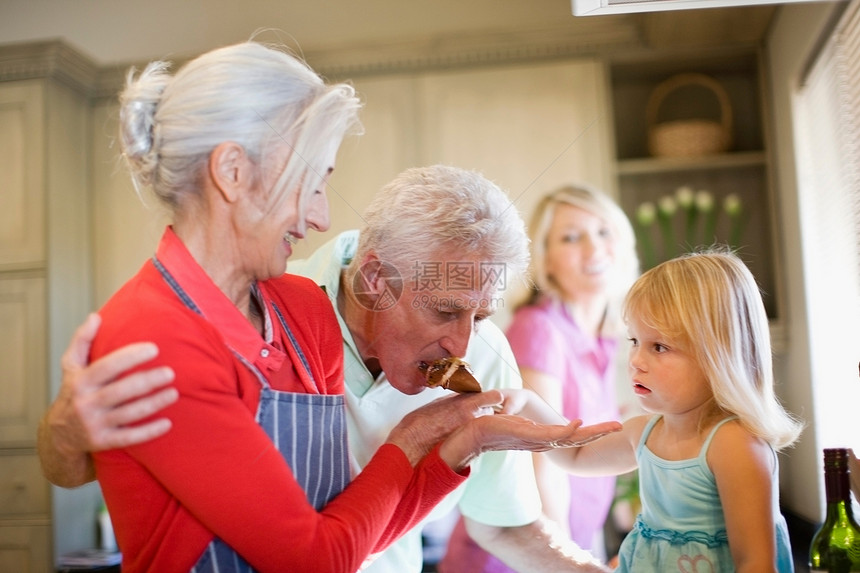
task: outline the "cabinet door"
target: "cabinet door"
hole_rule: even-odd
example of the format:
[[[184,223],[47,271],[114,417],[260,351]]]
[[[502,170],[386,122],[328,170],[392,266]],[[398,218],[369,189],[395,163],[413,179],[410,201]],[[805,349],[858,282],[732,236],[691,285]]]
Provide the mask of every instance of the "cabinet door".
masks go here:
[[[0,450],[0,516],[0,520],[25,519],[41,519],[47,521],[50,511],[50,496],[48,483],[41,472],[38,456],[31,453],[16,453],[20,452],[27,452],[31,450]]]
[[[48,525],[23,525],[9,526],[0,526],[0,571],[22,573],[45,573],[53,571],[50,558],[50,529]]]
[[[46,363],[47,359],[45,335],[45,290],[44,279],[38,276],[26,277],[0,278],[0,382],[0,447],[34,447],[38,422],[46,403]]]
[[[43,97],[41,84],[34,82],[24,82],[13,85],[0,85],[0,191],[0,269],[30,267],[41,264],[45,257],[44,225],[43,152]]]
[[[425,135],[425,163],[440,162],[478,170],[505,189],[527,219],[540,197],[562,184],[587,182],[610,192],[612,159],[611,140],[611,123],[603,64],[589,60],[570,62],[463,71],[430,75],[423,78],[422,131]]]

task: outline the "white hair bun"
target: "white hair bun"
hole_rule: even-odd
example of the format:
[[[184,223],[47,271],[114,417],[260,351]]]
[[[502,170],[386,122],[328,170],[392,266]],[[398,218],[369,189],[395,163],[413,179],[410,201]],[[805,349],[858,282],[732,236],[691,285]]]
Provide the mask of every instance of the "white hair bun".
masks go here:
[[[150,182],[157,166],[158,146],[156,111],[163,92],[171,78],[167,70],[169,64],[165,62],[154,62],[149,64],[141,74],[135,78],[135,69],[129,70],[125,89],[120,97],[120,134],[122,151],[137,179],[142,182]]]

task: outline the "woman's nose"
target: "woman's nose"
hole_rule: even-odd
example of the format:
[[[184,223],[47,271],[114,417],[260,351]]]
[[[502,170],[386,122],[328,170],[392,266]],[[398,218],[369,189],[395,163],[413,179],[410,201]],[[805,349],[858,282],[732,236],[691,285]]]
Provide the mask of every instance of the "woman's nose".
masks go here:
[[[329,206],[326,193],[322,192],[313,196],[308,206],[308,210],[306,214],[305,219],[307,226],[319,232],[324,232],[330,228],[330,217]]]
[[[588,234],[585,238],[583,242],[583,250],[587,256],[592,256],[600,252],[604,249],[604,243],[599,236]]]

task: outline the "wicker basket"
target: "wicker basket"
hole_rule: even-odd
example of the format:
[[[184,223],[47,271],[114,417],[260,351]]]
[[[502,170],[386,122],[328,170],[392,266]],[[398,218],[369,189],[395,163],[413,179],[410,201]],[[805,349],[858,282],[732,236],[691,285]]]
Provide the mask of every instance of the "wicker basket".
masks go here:
[[[658,157],[695,157],[719,153],[728,150],[732,142],[732,111],[729,98],[725,90],[719,82],[704,74],[681,74],[669,78],[656,87],[649,98],[646,111],[648,130],[648,147],[651,154]],[[705,119],[690,119],[667,121],[658,123],[658,113],[665,98],[671,93],[679,88],[691,85],[700,86],[707,89],[717,98],[721,111],[719,120]]]

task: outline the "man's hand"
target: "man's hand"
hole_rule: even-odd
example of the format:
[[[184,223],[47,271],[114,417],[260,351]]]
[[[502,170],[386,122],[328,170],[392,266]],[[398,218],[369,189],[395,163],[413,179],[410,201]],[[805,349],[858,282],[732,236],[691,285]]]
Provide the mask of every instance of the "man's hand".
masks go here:
[[[537,571],[548,573],[608,573],[612,570],[560,532],[556,525],[543,518],[526,525],[509,527],[501,527],[483,524],[464,516],[466,529],[472,539],[486,551],[494,555],[511,568],[522,573]]]
[[[179,393],[171,387],[155,391],[174,380],[171,368],[161,367],[122,376],[125,372],[154,358],[159,351],[152,343],[138,343],[121,348],[87,366],[90,347],[100,324],[100,316],[92,313],[76,331],[62,359],[63,381],[58,395],[39,425],[38,447],[43,473],[54,484],[65,487],[75,487],[95,478],[89,452],[124,447],[154,439],[170,430],[170,421],[164,417],[140,425],[130,426],[176,401]]]

